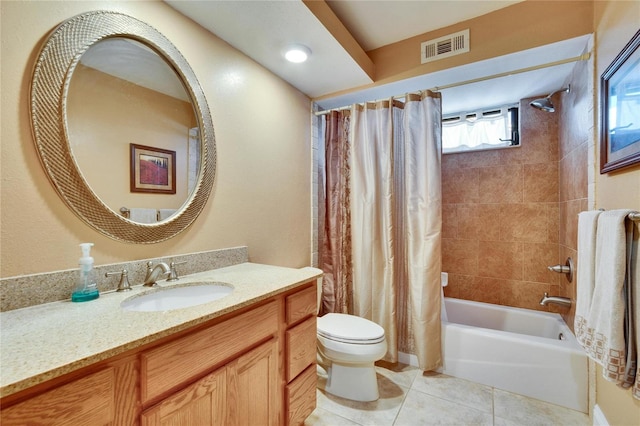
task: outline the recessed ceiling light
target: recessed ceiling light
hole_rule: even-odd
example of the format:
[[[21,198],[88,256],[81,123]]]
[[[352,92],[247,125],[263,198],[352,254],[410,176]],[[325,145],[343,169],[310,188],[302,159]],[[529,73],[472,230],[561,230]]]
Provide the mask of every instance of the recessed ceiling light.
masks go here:
[[[311,50],[307,47],[303,45],[295,44],[297,45],[291,45],[287,47],[284,55],[287,60],[294,63],[301,63],[306,61],[311,54]]]

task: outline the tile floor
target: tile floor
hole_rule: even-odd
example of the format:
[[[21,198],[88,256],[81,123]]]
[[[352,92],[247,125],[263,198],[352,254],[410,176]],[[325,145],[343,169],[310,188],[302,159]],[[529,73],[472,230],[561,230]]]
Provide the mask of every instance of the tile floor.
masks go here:
[[[393,365],[379,362],[377,368],[380,397],[378,401],[365,403],[352,401],[333,396],[320,390],[317,391],[317,408],[305,422],[305,426],[323,426],[364,425],[387,426],[450,425],[486,425],[505,426],[528,425],[572,425],[589,426],[591,422],[586,414],[472,382],[437,373],[423,373],[416,368],[401,364]]]

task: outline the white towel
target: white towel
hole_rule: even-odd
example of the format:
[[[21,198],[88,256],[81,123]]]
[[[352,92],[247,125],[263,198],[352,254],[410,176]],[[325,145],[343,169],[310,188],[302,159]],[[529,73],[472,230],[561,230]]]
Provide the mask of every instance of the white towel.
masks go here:
[[[577,245],[578,243],[576,286],[576,307],[574,325],[575,334],[579,342],[584,346],[587,333],[586,328],[586,322],[589,315],[595,282],[596,231],[598,218],[602,212],[597,211],[587,211],[579,213],[578,218],[578,226]]]
[[[630,210],[614,210],[601,213],[598,218],[596,237],[595,272],[595,285],[589,313],[586,319],[585,329],[581,343],[590,357],[603,366],[603,377],[621,386],[625,380],[626,349],[625,344],[625,315],[626,309],[625,284],[626,258],[626,243],[625,220]]]
[[[175,214],[177,210],[175,209],[158,209],[158,220],[162,221],[170,217],[174,214]]]
[[[157,209],[141,208],[130,208],[130,212],[129,219],[135,222],[140,223],[157,223]]]

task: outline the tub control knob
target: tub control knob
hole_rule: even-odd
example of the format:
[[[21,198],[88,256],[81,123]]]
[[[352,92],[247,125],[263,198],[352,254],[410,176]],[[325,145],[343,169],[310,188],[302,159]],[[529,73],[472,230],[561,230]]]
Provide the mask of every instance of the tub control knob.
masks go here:
[[[573,270],[574,272],[573,262],[571,257],[569,257],[566,261],[565,265],[560,265],[560,264],[552,266],[548,266],[548,270],[558,273],[566,274],[567,280],[572,283],[573,277]]]
[[[552,266],[548,266],[548,269],[551,271],[559,273],[568,273],[570,272],[570,268],[568,266],[557,264],[559,265]]]

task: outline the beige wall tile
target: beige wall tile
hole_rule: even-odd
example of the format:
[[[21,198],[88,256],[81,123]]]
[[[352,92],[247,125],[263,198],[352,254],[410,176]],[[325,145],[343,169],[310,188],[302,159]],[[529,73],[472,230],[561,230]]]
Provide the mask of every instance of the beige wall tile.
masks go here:
[[[523,170],[521,165],[506,166],[486,168],[481,168],[478,170],[479,178],[479,202],[486,203],[519,203],[523,201]]]
[[[500,238],[500,232],[501,220],[500,222],[501,206],[498,204],[478,204],[478,211],[477,234],[479,240],[488,241],[498,241]]]
[[[459,204],[457,210],[458,220],[458,238],[470,240],[499,240],[500,222],[497,220],[500,213],[500,206],[496,204]]]
[[[560,201],[564,201],[587,197],[587,169],[586,165],[588,160],[588,148],[586,143],[579,146],[560,161],[559,170],[560,168]]]
[[[507,281],[502,287],[502,304],[529,309],[546,311],[547,307],[543,306],[539,303],[545,292],[549,292],[550,284],[513,281]]]
[[[506,280],[483,277],[475,277],[474,286],[469,293],[469,299],[471,300],[488,303],[499,304],[501,303],[501,298],[502,288]]]
[[[490,242],[480,241],[478,245],[479,249],[478,258],[478,276],[485,277],[501,278],[515,280],[522,280],[523,274],[523,244],[519,242],[502,242],[492,241]]]
[[[458,205],[456,204],[443,204],[442,209],[442,238],[449,239],[453,239],[457,237],[459,224],[458,223],[457,213]]]
[[[581,200],[573,200],[561,203],[560,204],[561,230],[560,228],[560,243],[564,246],[577,250],[577,225],[578,214],[585,209],[585,199]]]
[[[478,203],[478,169],[448,169],[443,171],[442,187],[443,204],[462,203]]]
[[[470,275],[463,275],[449,272],[449,278],[448,285],[444,289],[445,296],[449,297],[460,298],[466,298],[466,294],[473,289],[475,277]]]
[[[554,284],[558,284],[559,276],[556,272],[549,271],[547,267],[558,264],[558,255],[559,249],[558,244],[552,243],[524,243],[524,251],[523,260],[524,264],[523,279],[527,281]]]
[[[557,162],[550,163],[528,164],[524,165],[524,202],[557,202],[559,197],[558,168]]]
[[[495,167],[501,165],[501,159],[500,150],[488,150],[484,151],[480,151],[464,153],[449,154],[456,158],[457,168],[480,168]]]
[[[444,271],[456,274],[477,275],[478,269],[478,242],[471,240],[465,240],[443,239],[442,244],[442,267]]]
[[[501,205],[501,223],[500,240],[505,241],[549,242],[557,242],[557,226],[558,228],[557,209],[555,203],[529,203],[525,204],[507,204]]]

